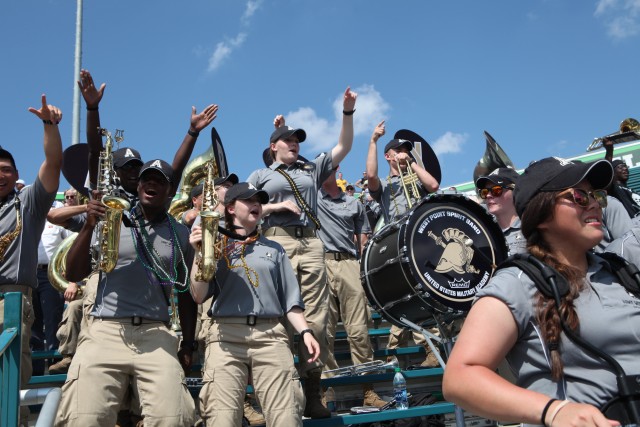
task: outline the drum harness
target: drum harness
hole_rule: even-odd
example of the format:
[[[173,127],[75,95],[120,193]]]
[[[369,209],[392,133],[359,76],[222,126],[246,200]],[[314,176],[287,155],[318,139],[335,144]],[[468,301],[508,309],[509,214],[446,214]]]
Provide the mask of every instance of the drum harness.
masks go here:
[[[628,375],[617,361],[609,355],[582,338],[569,328],[564,318],[560,316],[561,326],[564,333],[575,345],[608,364],[615,373],[619,394],[604,405],[600,410],[605,414],[615,403],[622,402],[627,422],[622,424],[640,424],[640,375]],[[569,292],[569,286],[564,277],[554,269],[530,254],[515,254],[503,262],[497,269],[515,266],[521,269],[535,284],[538,290],[546,297],[553,298],[558,309],[560,312],[561,298]],[[601,253],[597,255],[606,260],[622,286],[630,293],[640,298],[640,270],[634,265],[614,253]]]

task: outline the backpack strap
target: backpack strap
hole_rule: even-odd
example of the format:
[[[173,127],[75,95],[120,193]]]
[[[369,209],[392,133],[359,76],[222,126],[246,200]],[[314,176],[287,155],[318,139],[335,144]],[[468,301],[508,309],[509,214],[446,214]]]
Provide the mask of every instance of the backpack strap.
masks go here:
[[[625,259],[614,253],[608,252],[598,253],[597,255],[607,261],[611,269],[611,271],[615,273],[623,287],[630,293],[640,298],[640,271],[634,264],[630,263]]]

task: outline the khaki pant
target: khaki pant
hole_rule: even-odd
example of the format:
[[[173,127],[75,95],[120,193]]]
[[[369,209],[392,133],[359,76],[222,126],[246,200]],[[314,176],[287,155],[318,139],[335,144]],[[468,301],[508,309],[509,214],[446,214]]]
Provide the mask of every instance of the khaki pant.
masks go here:
[[[302,426],[302,414],[304,406],[304,398],[300,382],[289,347],[286,329],[278,319],[258,319],[255,326],[247,326],[245,318],[212,319],[206,341],[205,371],[203,377],[203,387],[199,395],[201,414],[206,426],[225,427],[241,426],[243,411],[243,405],[249,373],[253,373],[253,382],[256,396],[265,417],[267,426],[273,427],[286,426]]]
[[[161,322],[146,322],[137,326],[132,325],[130,319],[121,321],[100,319],[91,317],[82,329],[80,342],[68,372],[66,381],[62,389],[62,399],[60,403],[55,426],[97,426],[114,427],[119,408],[130,385],[140,402],[145,426],[191,426],[195,417],[195,407],[186,385],[183,371],[177,359],[178,338]]]
[[[34,315],[31,297],[23,293],[22,302],[22,322],[21,345],[20,378],[20,389],[26,389],[29,381],[32,376],[32,357],[30,348],[31,330],[34,320]],[[26,426],[29,416],[29,408],[25,406],[20,408],[20,424]],[[0,331],[4,330],[4,305],[5,303],[4,298],[0,300]],[[0,285],[0,292],[14,292],[18,290],[16,285]],[[28,289],[25,285],[23,288]]]
[[[307,363],[308,355],[303,354],[305,349],[304,345],[298,347],[299,369],[301,376],[306,377],[306,373],[311,370],[322,366],[329,352],[326,330],[328,319],[328,307],[329,293],[326,278],[324,247],[320,239],[315,237],[307,238],[296,238],[288,236],[272,236],[268,238],[282,245],[290,260],[294,271],[297,276],[303,301],[305,305],[304,316],[313,332],[320,346],[320,359],[312,363]],[[287,325],[290,341],[293,342],[293,330]]]
[[[336,326],[339,318],[341,318],[348,337],[351,352],[352,364],[356,365],[373,361],[373,352],[368,333],[368,322],[370,317],[365,293],[360,280],[360,266],[357,260],[353,259],[336,260],[326,259],[326,267],[330,291],[329,306],[329,319],[327,327],[327,333],[329,344],[329,351],[326,366],[327,370],[339,368],[333,354]]]
[[[97,289],[99,274],[92,274],[86,281],[83,287],[83,295],[81,300],[75,300],[70,302],[65,311],[61,322],[58,327],[56,335],[60,342],[58,351],[64,355],[71,355],[75,354],[79,341],[80,332],[85,325],[94,304]]]

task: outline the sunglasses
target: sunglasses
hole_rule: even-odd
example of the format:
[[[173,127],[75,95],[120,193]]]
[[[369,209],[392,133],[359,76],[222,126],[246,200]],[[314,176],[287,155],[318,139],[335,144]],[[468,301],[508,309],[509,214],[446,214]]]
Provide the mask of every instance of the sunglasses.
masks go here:
[[[73,195],[66,195],[65,198],[68,199],[73,199],[77,196]]]
[[[567,199],[572,199],[574,203],[581,207],[585,208],[589,206],[590,201],[590,197],[594,199],[598,203],[601,208],[607,208],[607,190],[594,190],[590,192],[581,189],[575,188],[571,188],[559,193],[557,197],[563,197]]]
[[[479,196],[480,194],[481,199],[486,199],[490,193],[493,197],[499,197],[503,194],[505,190],[513,190],[513,186],[501,186],[497,185],[490,188],[484,188],[479,191]]]

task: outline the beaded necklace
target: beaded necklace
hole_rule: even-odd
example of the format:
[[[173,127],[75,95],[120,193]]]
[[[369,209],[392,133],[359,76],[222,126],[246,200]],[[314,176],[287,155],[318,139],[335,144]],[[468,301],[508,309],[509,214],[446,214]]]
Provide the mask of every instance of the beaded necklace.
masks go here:
[[[229,243],[229,237],[225,235],[223,242],[224,249],[223,254],[228,269],[231,270],[239,268],[244,268],[245,272],[250,283],[256,289],[259,285],[259,277],[256,271],[248,266],[245,257],[246,245],[255,243],[260,236],[259,232],[254,235],[242,241],[236,241]],[[232,265],[230,260],[229,255],[236,250],[237,246],[241,246],[240,259],[243,265]]]
[[[178,292],[183,292],[189,289],[189,276],[183,252],[178,242],[177,234],[171,216],[165,213],[167,219],[170,225],[172,231],[171,236],[171,255],[168,267],[164,262],[162,258],[155,248],[145,227],[144,220],[139,220],[142,216],[132,212],[131,217],[134,225],[131,229],[132,236],[138,260],[142,263],[152,284],[154,275],[161,285],[174,285]],[[184,281],[179,281],[179,277],[178,266],[180,265],[185,273],[184,276]],[[176,247],[179,257],[176,257]]]

